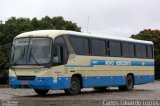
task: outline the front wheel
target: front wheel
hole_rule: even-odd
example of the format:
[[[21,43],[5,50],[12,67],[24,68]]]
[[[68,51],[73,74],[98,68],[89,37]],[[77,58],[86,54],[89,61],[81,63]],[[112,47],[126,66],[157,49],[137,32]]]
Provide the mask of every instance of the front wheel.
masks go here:
[[[43,90],[38,89],[34,89],[35,92],[39,95],[46,95],[48,93],[49,89]]]
[[[64,90],[66,94],[74,95],[80,93],[81,90],[80,81],[78,77],[72,77],[71,80],[71,88],[69,89]]]

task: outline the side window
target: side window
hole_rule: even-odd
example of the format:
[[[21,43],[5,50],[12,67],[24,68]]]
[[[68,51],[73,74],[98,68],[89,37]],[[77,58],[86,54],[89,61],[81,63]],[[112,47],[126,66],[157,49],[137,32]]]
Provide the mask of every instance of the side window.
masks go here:
[[[134,57],[134,44],[129,43],[125,42],[123,43],[122,44],[122,55],[125,57]]]
[[[135,49],[136,47],[136,57],[142,57],[141,49],[141,45],[137,44],[136,43]]]
[[[59,37],[57,38],[56,38],[54,42],[53,53],[53,63],[64,64],[67,62],[68,54],[65,42],[63,38],[64,37]]]
[[[109,55],[109,41],[107,39],[105,42],[106,47],[105,45],[106,49],[105,47],[106,53],[106,55]]]
[[[147,52],[146,54],[147,49],[146,51],[146,45],[140,44],[136,44],[136,56],[142,58],[146,58],[147,56]]]
[[[142,51],[142,58],[146,58],[147,56],[147,54],[146,45],[142,45],[141,48],[142,48],[141,53]]]
[[[122,55],[125,57],[130,57],[129,46],[129,44],[127,43],[122,43]]]
[[[109,41],[109,52],[110,56],[121,57],[121,43],[118,41]]]
[[[65,43],[63,38],[62,37],[58,37],[57,39],[56,37],[55,43],[58,44],[64,44]]]
[[[147,45],[147,57],[149,58],[153,58],[153,49],[151,45]]]
[[[106,53],[106,48],[105,41],[100,40],[99,42],[99,46],[100,56],[106,56],[107,52]]]
[[[98,56],[99,54],[99,44],[98,40],[93,39],[92,41],[91,39],[92,51],[92,55]]]
[[[105,41],[101,40],[93,39],[91,40],[92,50],[92,55],[97,56],[106,56],[106,48]]]
[[[83,39],[83,50],[84,48],[83,54],[85,55],[89,55],[89,40],[87,39]]]
[[[89,44],[87,43],[89,43],[87,38],[75,37],[70,37],[70,40],[73,47],[75,51],[78,55],[89,55]]]
[[[75,51],[78,55],[83,55],[83,39],[76,37],[71,37],[70,39],[73,47]]]
[[[135,57],[135,53],[134,44],[129,44],[129,47],[130,57]]]

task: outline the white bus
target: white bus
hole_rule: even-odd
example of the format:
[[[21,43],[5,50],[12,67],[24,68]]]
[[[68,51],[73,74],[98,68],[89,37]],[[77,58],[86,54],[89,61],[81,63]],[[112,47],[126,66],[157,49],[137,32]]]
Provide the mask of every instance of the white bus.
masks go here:
[[[106,90],[106,87],[117,86],[121,90],[132,90],[135,85],[147,83],[154,81],[154,62],[153,43],[149,41],[136,40],[129,38],[123,38],[104,36],[83,33],[70,31],[60,30],[41,30],[37,31],[33,31],[20,34],[14,38],[13,43],[12,51],[12,55],[10,61],[11,67],[9,71],[9,83],[11,87],[16,88],[33,88],[37,94],[42,95],[46,94],[50,90],[54,90],[58,89],[63,90],[68,94],[79,94],[82,88],[88,88],[92,87],[98,90]]]

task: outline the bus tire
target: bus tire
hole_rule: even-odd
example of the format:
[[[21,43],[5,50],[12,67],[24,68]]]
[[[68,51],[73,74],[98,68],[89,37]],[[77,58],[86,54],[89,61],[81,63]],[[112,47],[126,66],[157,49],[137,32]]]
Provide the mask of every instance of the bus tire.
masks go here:
[[[107,91],[107,87],[94,87],[94,90],[99,91],[103,91],[101,92]]]
[[[81,89],[80,79],[78,77],[74,76],[71,78],[71,85],[70,89],[66,89],[64,90],[66,94],[72,95],[76,95],[76,94],[80,93]]]
[[[134,79],[132,75],[127,75],[126,83],[125,90],[129,91],[133,90],[134,86]]]
[[[46,95],[48,93],[49,89],[43,90],[38,89],[34,89],[35,92],[39,95]]]
[[[124,91],[129,91],[133,90],[134,86],[134,79],[132,75],[127,75],[126,81],[126,85],[122,86],[118,86],[119,90]]]

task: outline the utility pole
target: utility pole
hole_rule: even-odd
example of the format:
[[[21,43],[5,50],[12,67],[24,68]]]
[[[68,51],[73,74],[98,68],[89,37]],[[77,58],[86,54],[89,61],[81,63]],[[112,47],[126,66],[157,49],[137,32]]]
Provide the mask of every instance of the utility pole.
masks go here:
[[[89,30],[89,17],[88,15],[87,24],[87,34]]]

